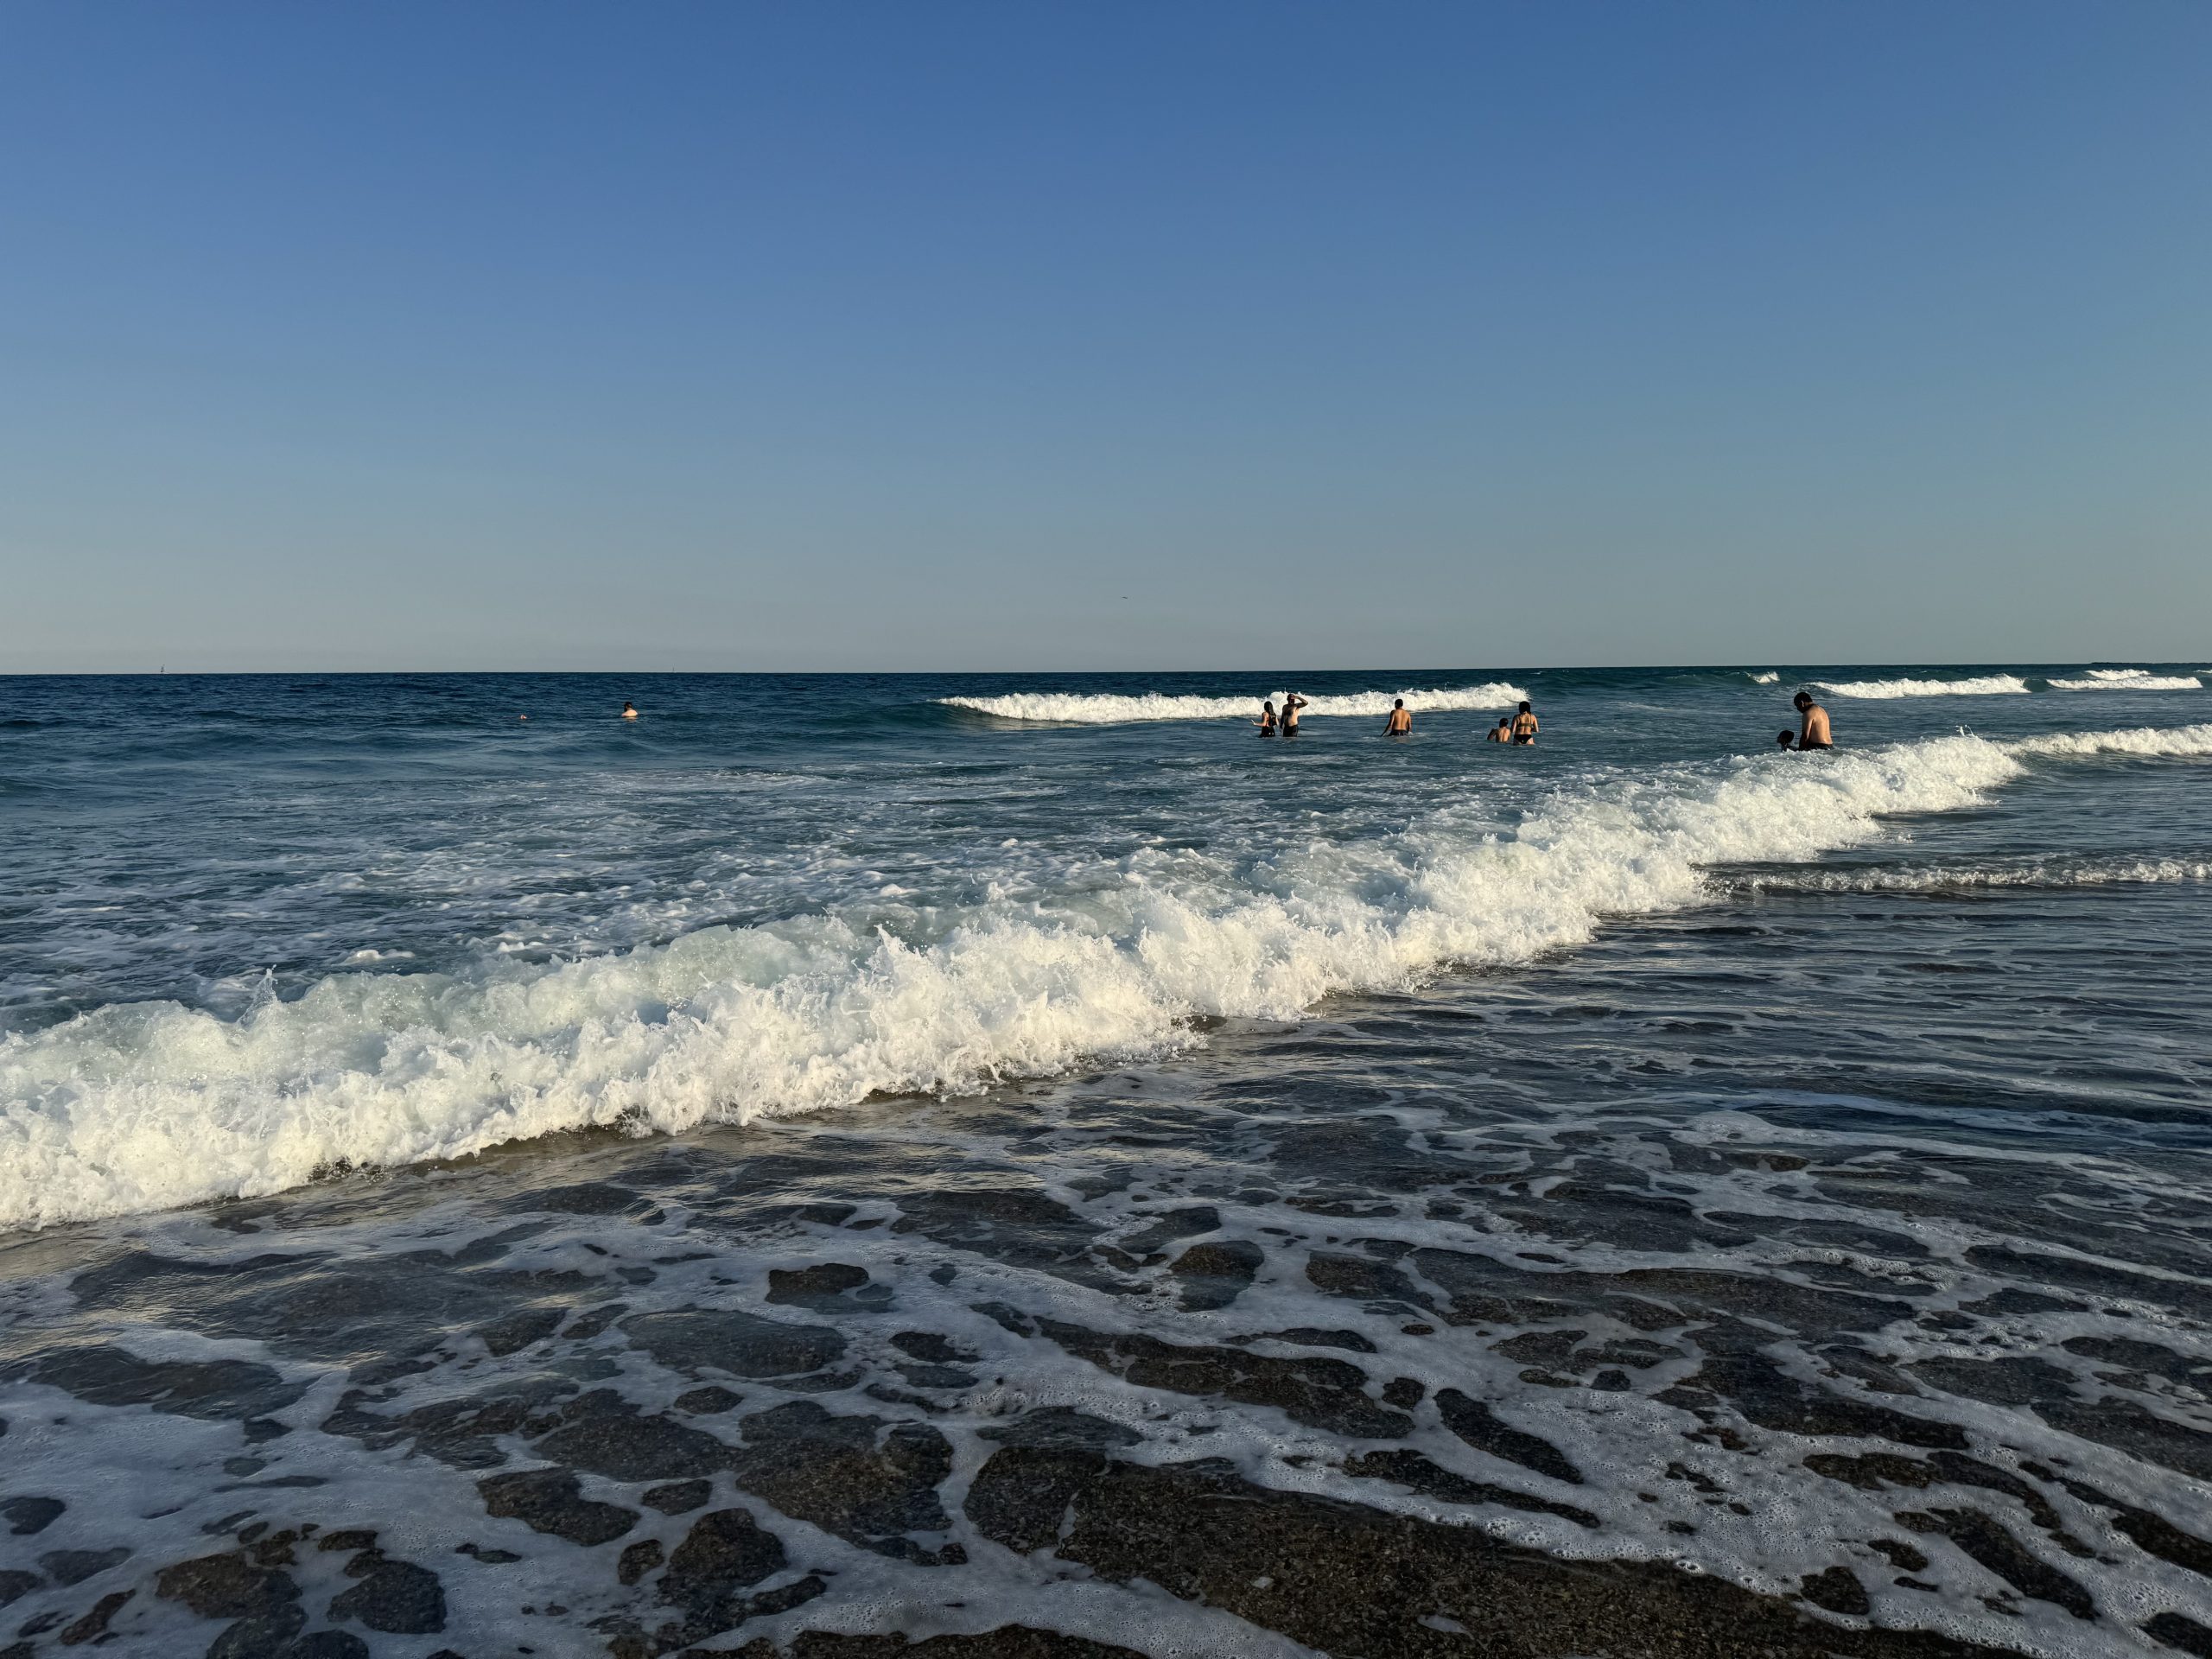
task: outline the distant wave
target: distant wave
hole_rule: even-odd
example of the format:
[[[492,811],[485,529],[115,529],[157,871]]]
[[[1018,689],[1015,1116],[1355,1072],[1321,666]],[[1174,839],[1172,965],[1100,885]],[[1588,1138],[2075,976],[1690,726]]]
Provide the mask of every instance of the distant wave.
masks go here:
[[[2176,757],[2212,754],[2212,723],[2201,723],[2178,728],[2139,728],[2105,732],[2056,734],[2015,741],[2004,746],[2012,753],[2062,756],[2085,756],[2109,753],[2162,757]]]
[[[2212,724],[1998,742],[1961,734],[1803,760],[1780,755],[1616,776],[1554,797],[1504,833],[1442,813],[1394,832],[1334,844],[1300,876],[1194,851],[1148,849],[1068,870],[1052,884],[931,911],[894,937],[871,914],[817,913],[759,926],[715,926],[625,952],[549,964],[508,962],[461,974],[363,971],[326,976],[296,1001],[264,1000],[234,1020],[170,1001],[110,1005],[50,1027],[0,1037],[0,1230],[278,1192],[335,1170],[467,1156],[504,1142],[598,1126],[644,1133],[836,1109],[880,1093],[959,1092],[1203,1041],[1193,1023],[1210,1017],[1294,1018],[1327,995],[1408,987],[1448,964],[1512,965],[1588,940],[1606,918],[1675,911],[1709,896],[1708,866],[1803,863],[1878,837],[1885,817],[1965,809],[2024,773],[2025,756],[2212,753]]]
[[[2024,680],[2012,675],[1994,675],[1948,681],[1906,678],[1840,683],[1815,682],[1835,696],[1857,699],[1882,700],[1910,697],[2005,695],[2024,695],[2031,690]]]
[[[1285,692],[1279,690],[1237,697],[1143,694],[1135,696],[1034,692],[992,696],[941,698],[939,703],[1013,721],[1058,723],[1111,724],[1255,716],[1262,698],[1271,698],[1280,707]],[[1408,709],[1418,712],[1504,709],[1528,699],[1529,692],[1508,683],[1494,682],[1473,687],[1365,692],[1310,697],[1304,716],[1381,716],[1389,713],[1395,699],[1402,698]]]
[[[2046,683],[2055,689],[2071,691],[2089,690],[2176,690],[2204,689],[2198,678],[2179,676],[2160,676],[2141,669],[2091,670],[2082,678],[2051,678]]]
[[[1752,683],[1758,684],[1769,684],[1777,683],[1780,677],[1778,671],[1746,671],[1746,677]]]

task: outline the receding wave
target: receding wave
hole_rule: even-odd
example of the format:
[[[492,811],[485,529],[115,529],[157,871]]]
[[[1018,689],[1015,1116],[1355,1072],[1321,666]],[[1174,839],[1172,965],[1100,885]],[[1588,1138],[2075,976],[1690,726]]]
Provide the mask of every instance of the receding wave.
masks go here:
[[[2026,681],[2016,676],[2003,674],[1948,680],[1906,678],[1850,682],[1815,682],[1834,696],[1858,699],[1883,700],[1911,697],[2007,695],[2026,695],[2031,690]]]
[[[1407,986],[1448,964],[1513,964],[1587,939],[1604,918],[1679,909],[1707,893],[1707,866],[1804,862],[1878,836],[1881,815],[1944,811],[1976,804],[2024,771],[2021,753],[2212,753],[2212,725],[2002,745],[1964,734],[1803,760],[1770,755],[1577,786],[1501,833],[1440,815],[1397,833],[1253,861],[1162,848],[1068,874],[1052,890],[930,912],[907,937],[893,937],[855,912],[702,930],[664,944],[552,966],[508,965],[470,976],[363,971],[325,977],[296,1001],[267,1001],[232,1020],[170,1001],[108,1006],[53,1027],[0,1039],[0,1226],[31,1225],[283,1190],[336,1168],[462,1156],[510,1141],[601,1125],[646,1132],[834,1109],[880,1092],[958,1091],[1189,1044],[1199,1016],[1294,1017],[1328,994]]]
[[[2193,690],[2203,689],[2200,680],[2192,677],[2155,674],[2147,670],[2132,669],[2125,670],[2089,670],[2081,677],[2048,679],[2047,683],[2054,689],[2072,691],[2092,690]]]
[[[1286,692],[1261,690],[1243,697],[1178,696],[1156,693],[1127,695],[1029,692],[992,696],[942,698],[940,703],[1012,721],[1058,723],[1107,724],[1254,717],[1262,699],[1272,698],[1279,706]],[[1389,712],[1395,700],[1402,699],[1409,710],[1422,712],[1494,709],[1510,707],[1529,697],[1528,691],[1503,681],[1470,687],[1419,689],[1318,696],[1307,699],[1304,716],[1382,716]]]

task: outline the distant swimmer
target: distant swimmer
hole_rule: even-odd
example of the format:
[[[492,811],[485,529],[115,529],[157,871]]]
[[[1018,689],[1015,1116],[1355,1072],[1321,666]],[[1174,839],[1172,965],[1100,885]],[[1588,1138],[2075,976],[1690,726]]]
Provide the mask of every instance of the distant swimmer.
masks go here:
[[[1409,735],[1411,726],[1411,715],[1405,709],[1403,699],[1395,699],[1382,734],[1389,735]]]
[[[1510,741],[1510,720],[1507,717],[1501,717],[1495,727],[1487,732],[1487,741],[1503,744]]]
[[[636,720],[640,717],[633,702],[626,700],[623,705],[620,717],[626,720]]]
[[[1299,711],[1308,705],[1308,700],[1294,692],[1286,695],[1281,718],[1281,735],[1287,737],[1297,736],[1299,728]]]
[[[1256,723],[1259,729],[1259,734],[1264,737],[1275,734],[1277,721],[1274,702],[1270,700],[1263,701],[1262,716]]]
[[[1826,750],[1833,747],[1829,715],[1808,691],[1799,691],[1792,701],[1802,717],[1802,725],[1797,739],[1796,747],[1801,750]]]
[[[1511,719],[1509,741],[1516,746],[1534,746],[1539,728],[1539,722],[1529,701],[1519,702],[1518,711]]]

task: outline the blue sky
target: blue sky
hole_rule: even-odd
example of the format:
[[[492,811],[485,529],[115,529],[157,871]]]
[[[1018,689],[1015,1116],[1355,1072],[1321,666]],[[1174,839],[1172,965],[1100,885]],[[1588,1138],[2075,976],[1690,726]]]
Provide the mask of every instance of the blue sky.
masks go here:
[[[1017,3],[177,5],[11,3],[0,32],[0,668],[1100,668],[2204,658],[2212,641],[2212,9],[2195,0],[1802,4]]]

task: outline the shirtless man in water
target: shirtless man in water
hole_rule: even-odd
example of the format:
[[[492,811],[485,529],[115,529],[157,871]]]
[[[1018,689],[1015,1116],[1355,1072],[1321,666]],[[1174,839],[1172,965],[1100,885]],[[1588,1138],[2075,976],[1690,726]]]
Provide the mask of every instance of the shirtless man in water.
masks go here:
[[[1801,714],[1802,723],[1796,747],[1800,750],[1828,749],[1833,747],[1829,717],[1825,709],[1817,703],[1809,692],[1799,691],[1793,699],[1794,705]]]
[[[1411,715],[1406,710],[1402,699],[1395,699],[1382,734],[1389,735],[1403,735],[1410,734]]]

